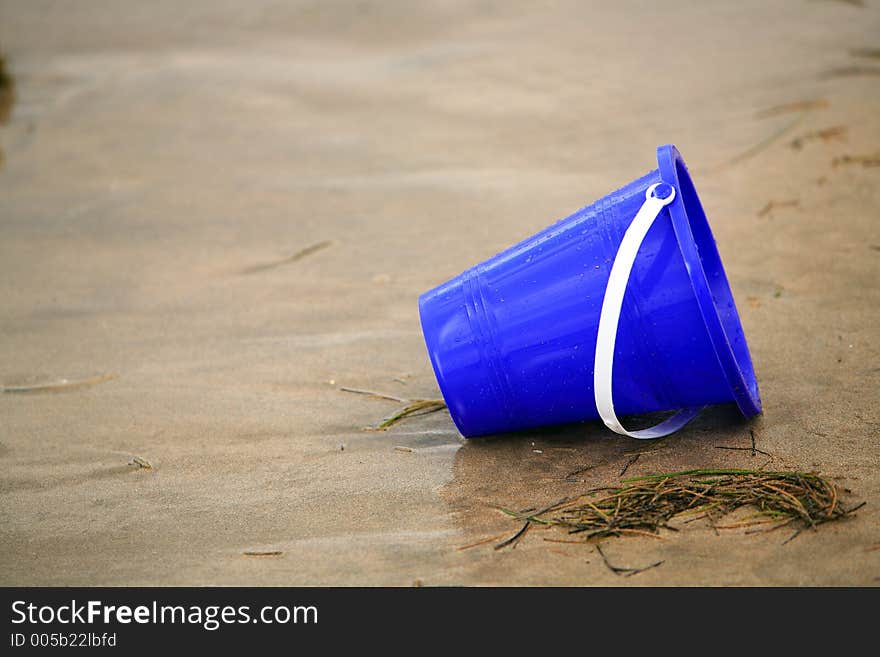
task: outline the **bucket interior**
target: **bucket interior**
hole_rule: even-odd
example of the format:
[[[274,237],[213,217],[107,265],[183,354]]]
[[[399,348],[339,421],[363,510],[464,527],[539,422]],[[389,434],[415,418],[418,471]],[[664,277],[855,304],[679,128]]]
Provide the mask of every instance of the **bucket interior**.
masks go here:
[[[733,296],[707,219],[688,171],[679,153],[672,147],[662,147],[658,153],[662,174],[664,167],[663,148],[668,148],[682,202],[672,205],[673,219],[683,254],[690,265],[699,262],[700,267],[690,267],[690,276],[717,354],[741,411],[748,417],[760,413],[761,405],[757,383],[751,358]],[[681,234],[683,226],[689,230],[691,241]],[[683,209],[684,218],[675,211],[675,207]],[[688,253],[689,247],[695,247],[692,253]]]

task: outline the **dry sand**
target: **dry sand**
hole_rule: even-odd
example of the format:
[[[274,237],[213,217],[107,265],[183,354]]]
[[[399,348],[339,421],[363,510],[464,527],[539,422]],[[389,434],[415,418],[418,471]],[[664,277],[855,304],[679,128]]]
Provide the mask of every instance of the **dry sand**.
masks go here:
[[[850,50],[880,48],[880,4],[814,1],[724,3],[568,2],[294,3],[58,2],[0,2],[0,43],[17,82],[13,115],[0,134],[0,384],[8,386],[116,375],[113,379],[64,391],[0,394],[0,584],[751,584],[877,584],[880,580],[880,365],[877,346],[880,321],[880,168],[833,159],[880,152],[880,60]],[[422,342],[415,303],[419,293],[654,167],[654,148],[676,142],[690,164],[734,288],[762,388],[766,415],[748,426],[729,408],[716,409],[660,445],[638,445],[593,423],[489,440],[462,441],[445,412],[415,419],[384,433],[360,431],[396,408],[395,404],[338,391],[339,385],[375,389],[404,397],[438,396]],[[677,534],[606,541],[607,557],[619,565],[665,564],[629,579],[610,572],[592,547],[544,542],[564,534],[530,532],[516,549],[456,548],[518,528],[490,505],[537,506],[594,484],[615,482],[634,449],[646,449],[628,474],[706,466],[757,467],[767,458],[713,447],[749,444],[749,428],[780,466],[823,471],[868,504],[855,518],[806,533],[784,546],[785,533],[754,536],[693,523]],[[821,99],[812,109],[757,115],[771,107]],[[295,261],[269,266],[324,240],[332,243]],[[585,464],[600,464],[571,483],[563,476]],[[248,558],[247,551],[282,551],[281,557]],[[154,467],[129,465],[136,455]]]

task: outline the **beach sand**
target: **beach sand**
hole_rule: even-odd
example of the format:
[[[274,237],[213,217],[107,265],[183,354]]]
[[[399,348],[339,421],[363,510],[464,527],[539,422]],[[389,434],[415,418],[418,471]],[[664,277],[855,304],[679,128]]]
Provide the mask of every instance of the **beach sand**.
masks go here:
[[[878,231],[880,126],[880,5],[818,0],[786,3],[580,2],[240,2],[33,2],[0,2],[0,46],[16,84],[11,116],[0,132],[0,384],[9,387],[0,397],[0,584],[11,585],[514,585],[831,585],[880,583],[880,235]],[[364,432],[401,405],[339,390],[344,385],[406,398],[439,397],[417,321],[417,295],[655,167],[655,147],[672,142],[689,164],[725,263],[758,374],[766,414],[747,424],[730,407],[712,409],[680,433],[653,446],[617,436],[595,422],[485,440],[462,440],[445,412],[414,418],[385,432]],[[520,528],[493,506],[538,507],[595,485],[614,485],[635,450],[644,450],[627,475],[702,467],[764,467],[767,456],[715,446],[750,446],[750,430],[775,467],[821,472],[852,491],[845,503],[868,502],[855,516],[785,541],[790,531],[753,535],[694,522],[677,533],[606,540],[602,547],[616,566],[663,565],[629,578],[613,574],[592,546],[566,544],[564,532],[531,530],[515,548],[463,547]],[[64,379],[81,385],[16,391]],[[597,466],[566,482],[565,475],[588,464]]]

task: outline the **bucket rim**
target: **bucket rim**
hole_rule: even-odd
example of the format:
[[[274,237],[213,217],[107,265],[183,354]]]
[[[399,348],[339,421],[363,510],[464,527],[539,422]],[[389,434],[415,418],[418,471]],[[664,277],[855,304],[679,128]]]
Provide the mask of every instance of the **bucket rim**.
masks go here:
[[[678,149],[674,145],[668,144],[657,148],[657,160],[661,179],[676,186],[676,198],[668,207],[677,241],[706,327],[715,352],[737,405],[745,417],[761,414],[762,405],[752,362],[737,309],[706,217],[685,163]],[[720,314],[698,248],[713,250],[709,255],[717,259],[721,293],[732,306],[732,318],[738,330],[743,333],[742,346],[735,352]],[[698,246],[692,225],[699,222],[705,243]],[[691,211],[690,216],[685,205],[685,196]]]

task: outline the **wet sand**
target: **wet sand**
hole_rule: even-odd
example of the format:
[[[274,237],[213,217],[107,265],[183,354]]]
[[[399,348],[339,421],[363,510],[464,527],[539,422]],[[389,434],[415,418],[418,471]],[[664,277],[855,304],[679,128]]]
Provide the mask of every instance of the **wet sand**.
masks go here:
[[[786,584],[879,584],[880,580],[880,371],[877,342],[880,319],[880,169],[857,160],[880,152],[880,60],[859,49],[880,48],[880,5],[825,1],[727,4],[626,2],[588,8],[579,3],[306,3],[253,2],[216,9],[213,3],[80,3],[75,7],[41,1],[0,3],[0,44],[16,80],[15,106],[0,133],[0,386],[19,387],[67,379],[83,385],[0,395],[0,584],[392,584]],[[655,167],[654,148],[675,142],[690,165],[719,245],[750,343],[766,414],[748,425],[730,408],[713,409],[685,430],[655,446],[617,437],[593,423],[485,440],[461,440],[445,412],[413,419],[385,432],[363,432],[399,405],[338,390],[347,385],[414,399],[439,396],[420,335],[417,294]],[[530,531],[515,549],[459,548],[519,528],[492,506],[540,506],[587,487],[615,483],[635,450],[643,450],[628,475],[709,466],[759,467],[768,457],[714,446],[749,446],[749,429],[778,466],[821,471],[868,503],[856,516],[782,544],[787,533],[752,535],[693,522],[676,534],[608,540],[604,550],[614,564],[638,567],[661,560],[663,565],[630,578],[612,574],[592,547],[543,541],[565,534]],[[566,474],[586,465],[597,466],[566,482]]]

